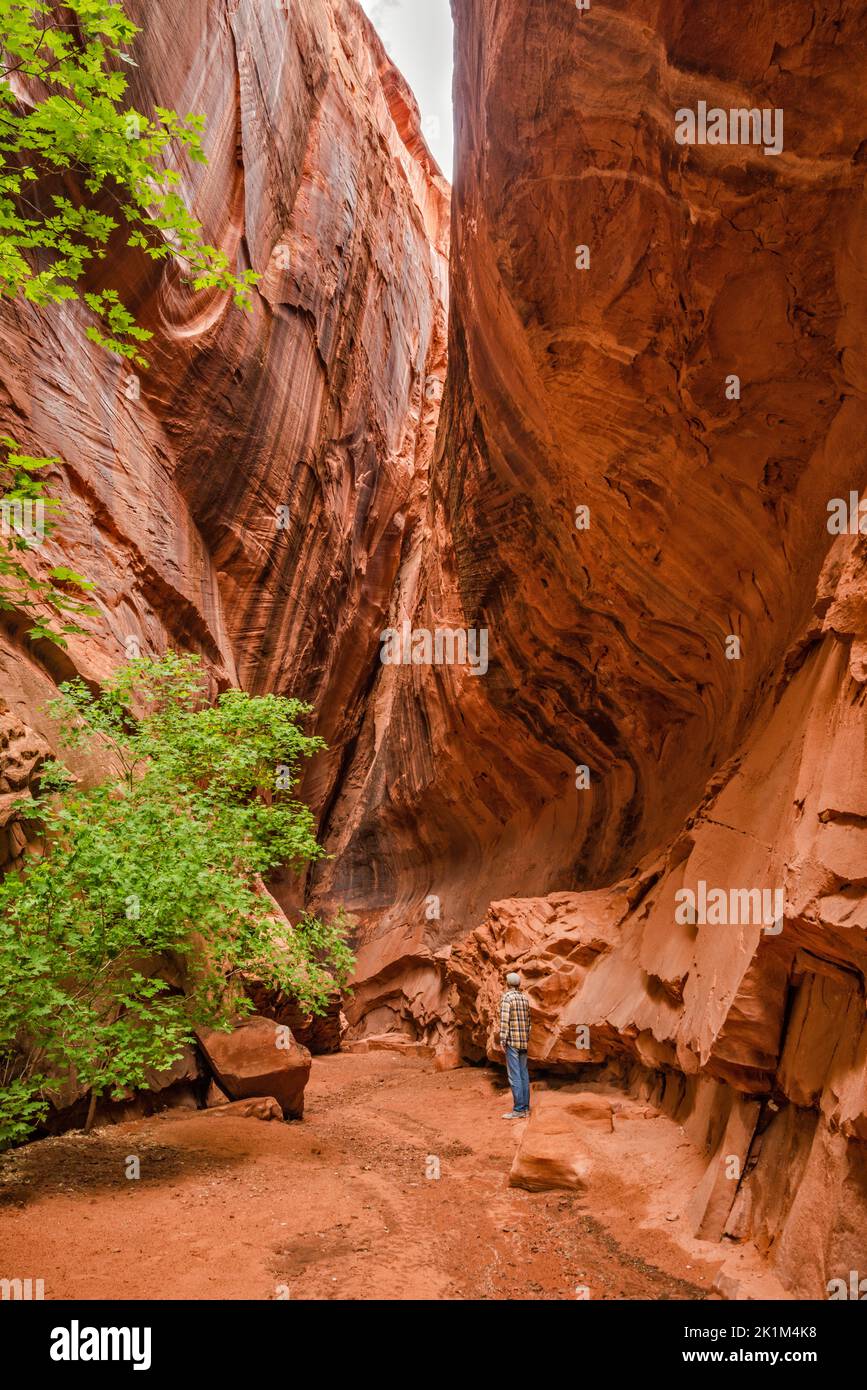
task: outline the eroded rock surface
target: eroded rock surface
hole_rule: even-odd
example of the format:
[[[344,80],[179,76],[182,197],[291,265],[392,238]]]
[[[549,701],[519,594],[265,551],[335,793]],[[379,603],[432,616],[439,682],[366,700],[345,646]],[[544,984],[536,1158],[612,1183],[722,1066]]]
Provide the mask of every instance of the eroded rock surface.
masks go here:
[[[57,679],[77,669],[97,681],[136,641],[144,652],[172,644],[204,652],[216,680],[309,697],[330,748],[305,782],[329,854],[309,883],[313,905],[346,904],[359,922],[359,981],[348,1012],[351,1038],[400,1036],[453,1060],[495,1055],[495,1005],[505,964],[520,968],[534,1003],[533,1064],[563,1071],[595,1066],[669,1111],[707,1147],[709,1170],[694,1199],[697,1230],[757,1241],[791,1289],[815,1297],[862,1262],[867,1224],[864,685],[867,680],[867,553],[863,536],[828,533],[828,501],[860,496],[865,479],[864,146],[867,7],[853,0],[832,12],[805,0],[720,7],[613,0],[579,13],[573,5],[455,0],[457,175],[452,211],[452,312],[445,374],[447,190],[425,150],[413,101],[353,0],[306,0],[282,10],[243,0],[209,0],[178,27],[176,5],[149,3],[134,96],[207,112],[209,167],[186,170],[184,182],[211,239],[263,274],[252,317],[186,291],[177,272],[127,266],[135,306],[156,335],[138,400],[118,366],[86,345],[78,317],[3,310],[2,426],[36,451],[61,453],[68,522],[47,554],[94,578],[102,615],[68,653],[29,656],[13,623],[0,654],[4,699],[28,728],[50,733],[36,712]],[[784,148],[677,144],[674,112],[701,102],[784,112]],[[487,630],[489,667],[380,665],[380,632],[403,624]],[[783,912],[739,921],[684,919],[677,894],[707,891],[782,894]],[[274,887],[291,908],[295,885]]]
[[[24,723],[18,716],[10,711],[4,700],[0,699],[0,870],[8,869],[27,847],[29,823],[21,819],[20,804],[26,802],[36,781],[42,763],[50,751],[47,741]]]
[[[468,1056],[496,1056],[496,1001],[506,963],[520,967],[534,1003],[534,1058],[558,1070],[604,1062],[691,1123],[714,1166],[726,1141],[739,1170],[720,1187],[715,1166],[696,1201],[695,1221],[708,1235],[754,1236],[794,1291],[823,1298],[827,1280],[857,1267],[867,1231],[865,1123],[865,539],[829,530],[829,502],[859,498],[864,484],[865,278],[860,268],[865,216],[863,148],[867,7],[853,2],[832,17],[811,3],[712,10],[687,4],[532,5],[456,0],[457,177],[454,193],[449,371],[432,474],[431,525],[448,542],[423,562],[405,610],[417,628],[442,618],[490,629],[491,668],[484,677],[452,669],[402,670],[376,757],[398,774],[375,785],[334,880],[351,889],[362,849],[377,865],[375,904],[363,945],[356,1028],[401,1026],[430,1041],[454,1028]],[[674,113],[700,103],[783,112],[785,136],[778,156],[751,145],[678,145]],[[691,921],[678,914],[680,892],[737,894],[737,912]],[[753,891],[770,894],[771,915],[752,912]],[[473,914],[484,926],[450,952]]]
[[[738,754],[711,782],[704,799],[660,858],[649,858],[612,889],[495,903],[478,931],[452,950],[445,967],[452,987],[448,1004],[467,1056],[498,1058],[497,1001],[506,969],[518,969],[532,1001],[531,1061],[559,1072],[602,1061],[667,1104],[679,1120],[689,1116],[710,1157],[706,1183],[697,1191],[693,1213],[696,1232],[706,1238],[753,1236],[772,1256],[787,1285],[802,1296],[824,1297],[827,1281],[856,1266],[867,1228],[867,1050],[864,837],[863,789],[867,772],[861,672],[856,652],[863,626],[852,578],[863,562],[861,538],[840,538],[820,576],[817,610],[794,645],[783,676]],[[785,906],[782,920],[679,921],[677,894],[703,882],[731,895],[779,884]]]
[[[0,315],[0,425],[25,447],[64,460],[52,483],[66,510],[56,537],[34,554],[37,565],[65,563],[93,580],[99,614],[65,652],[28,646],[22,624],[8,618],[0,647],[0,690],[12,713],[54,738],[42,708],[60,680],[77,672],[96,682],[129,655],[159,653],[169,646],[202,653],[218,683],[293,694],[317,705],[317,729],[331,745],[304,788],[327,832],[330,800],[358,731],[377,658],[378,638],[404,551],[419,528],[445,367],[449,189],[423,143],[416,104],[355,0],[312,0],[284,6],[249,0],[208,0],[180,12],[174,0],[130,0],[129,13],[143,25],[130,75],[132,100],[145,110],[157,104],[205,114],[207,166],[183,165],[180,191],[195,209],[207,236],[240,269],[251,266],[261,275],[250,315],[234,309],[225,295],[191,292],[175,263],[148,263],[122,246],[112,249],[112,276],[154,338],[147,349],[152,369],[137,375],[85,341],[86,313],[75,306],[39,314],[5,304]]]
[[[490,668],[483,678],[454,667],[402,668],[377,684],[376,727],[360,739],[331,820],[333,888],[370,921],[361,961],[366,1009],[382,1006],[423,1023],[430,1014],[432,955],[486,914],[489,900],[608,885],[667,844],[751,731],[808,619],[829,547],[827,500],[863,486],[865,280],[857,268],[865,215],[861,155],[866,101],[856,71],[865,51],[866,7],[851,3],[833,20],[809,3],[717,13],[689,5],[533,5],[457,0],[456,152],[449,371],[432,474],[428,525],[439,540],[406,575],[401,609],[419,629],[443,621],[490,630]],[[775,158],[752,146],[678,146],[674,112],[699,101],[784,109],[785,147]],[[407,995],[395,997],[394,977],[413,970]],[[576,269],[576,246],[589,247],[589,270]],[[590,790],[576,791],[576,768],[587,766]],[[589,528],[575,528],[579,507],[589,507]],[[732,373],[740,380],[738,400],[725,394]]]

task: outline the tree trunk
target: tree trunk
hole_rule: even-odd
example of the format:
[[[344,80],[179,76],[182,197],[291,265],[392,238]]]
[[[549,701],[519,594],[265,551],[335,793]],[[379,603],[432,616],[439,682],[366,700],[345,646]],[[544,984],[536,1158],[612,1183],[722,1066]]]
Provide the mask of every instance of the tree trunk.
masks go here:
[[[84,1133],[90,1133],[93,1125],[98,1097],[98,1092],[95,1088],[91,1088],[88,1110],[85,1122]]]

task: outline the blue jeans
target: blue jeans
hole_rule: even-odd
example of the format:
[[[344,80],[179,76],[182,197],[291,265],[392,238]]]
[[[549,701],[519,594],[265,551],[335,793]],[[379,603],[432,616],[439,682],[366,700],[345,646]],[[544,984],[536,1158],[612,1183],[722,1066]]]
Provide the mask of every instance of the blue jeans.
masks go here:
[[[514,1110],[519,1113],[528,1113],[530,1105],[530,1087],[527,1057],[527,1051],[517,1049],[506,1043],[505,1052],[508,1079],[513,1094]]]

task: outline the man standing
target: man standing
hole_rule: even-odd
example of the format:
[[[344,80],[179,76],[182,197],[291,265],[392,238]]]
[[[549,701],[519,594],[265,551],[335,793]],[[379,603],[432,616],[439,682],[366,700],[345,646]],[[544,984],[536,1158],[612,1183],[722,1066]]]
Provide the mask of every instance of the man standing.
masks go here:
[[[501,997],[500,1014],[500,1040],[506,1056],[507,1073],[513,1096],[513,1110],[502,1117],[510,1119],[527,1117],[529,1113],[530,1091],[527,1057],[530,1029],[530,1011],[528,998],[520,989],[520,976],[511,971],[506,977],[508,988]]]

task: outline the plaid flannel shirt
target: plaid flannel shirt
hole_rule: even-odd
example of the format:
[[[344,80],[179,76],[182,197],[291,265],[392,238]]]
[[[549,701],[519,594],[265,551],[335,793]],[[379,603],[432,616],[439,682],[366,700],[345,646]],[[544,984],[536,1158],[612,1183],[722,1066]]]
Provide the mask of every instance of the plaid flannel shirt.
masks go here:
[[[509,989],[502,995],[500,1010],[500,1039],[503,1046],[509,1045],[518,1050],[527,1050],[530,1032],[530,1011],[528,997],[519,990]]]

